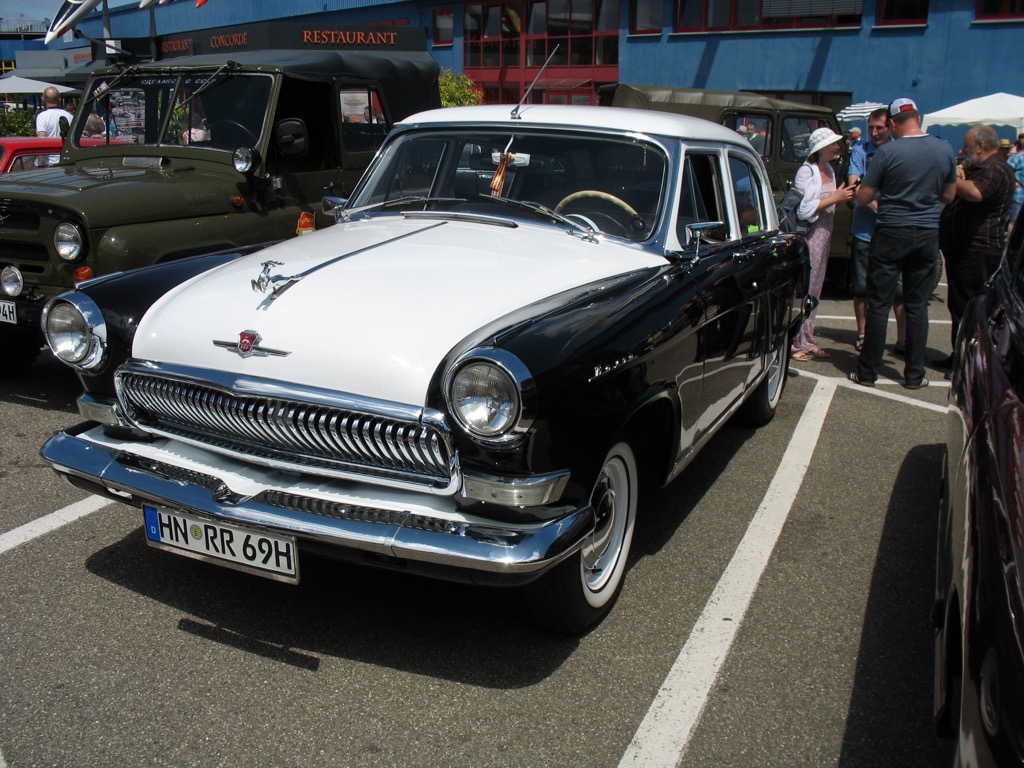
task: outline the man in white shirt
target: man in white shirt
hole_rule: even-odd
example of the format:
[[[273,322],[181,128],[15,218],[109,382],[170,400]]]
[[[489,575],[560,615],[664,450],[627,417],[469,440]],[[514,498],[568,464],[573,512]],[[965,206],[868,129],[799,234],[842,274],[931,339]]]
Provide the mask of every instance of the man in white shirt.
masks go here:
[[[62,108],[58,91],[53,87],[47,87],[42,94],[44,109],[36,116],[36,136],[43,137],[60,138],[60,118],[65,117],[69,123],[72,119],[72,114]],[[49,155],[49,165],[56,165],[59,161],[59,155]]]

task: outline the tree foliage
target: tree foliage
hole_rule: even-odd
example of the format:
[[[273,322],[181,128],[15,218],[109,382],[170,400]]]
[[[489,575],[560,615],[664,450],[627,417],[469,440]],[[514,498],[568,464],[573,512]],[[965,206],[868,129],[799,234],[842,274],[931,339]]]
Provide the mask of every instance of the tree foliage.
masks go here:
[[[0,109],[0,136],[35,136],[35,123],[36,111],[28,109],[22,109],[6,110]]]
[[[482,104],[482,95],[470,78],[463,74],[458,74],[447,68],[442,68],[439,80],[440,95],[443,107],[467,106]]]

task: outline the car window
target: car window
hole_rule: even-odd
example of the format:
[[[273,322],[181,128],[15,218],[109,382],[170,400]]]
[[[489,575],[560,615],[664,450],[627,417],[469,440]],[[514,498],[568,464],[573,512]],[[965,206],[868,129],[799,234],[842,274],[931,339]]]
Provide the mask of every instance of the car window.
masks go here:
[[[375,151],[382,143],[390,128],[385,116],[381,103],[380,95],[373,88],[343,88],[339,94],[343,141],[346,151]]]
[[[349,202],[352,208],[408,197],[426,196],[458,200],[456,210],[471,210],[504,215],[520,215],[514,208],[497,211],[489,198],[500,197],[542,205],[601,232],[638,241],[650,237],[659,221],[666,182],[667,156],[658,145],[631,138],[565,132],[520,130],[510,133],[507,128],[410,132],[391,141]]]
[[[772,119],[766,115],[756,114],[734,113],[726,116],[723,124],[746,137],[756,152],[765,159],[770,155],[772,128]]]
[[[723,222],[723,226],[704,233],[703,239],[722,242],[728,238],[728,218],[724,201],[724,188],[719,156],[711,153],[701,153],[691,151],[685,156],[677,223],[677,235],[680,243],[689,243],[689,236],[686,230],[688,224],[717,221]]]
[[[767,221],[764,208],[762,190],[758,183],[759,176],[753,166],[745,160],[735,155],[729,154],[729,166],[731,181],[731,186],[742,235],[765,230]]]
[[[781,160],[789,162],[802,162],[809,154],[808,138],[813,131],[820,127],[828,127],[825,122],[816,117],[804,115],[805,116],[788,116],[782,119],[781,148]]]
[[[15,172],[35,169],[41,167],[45,167],[49,165],[49,158],[51,153],[41,153],[37,154],[23,154],[16,157],[12,160],[11,166],[7,172]]]

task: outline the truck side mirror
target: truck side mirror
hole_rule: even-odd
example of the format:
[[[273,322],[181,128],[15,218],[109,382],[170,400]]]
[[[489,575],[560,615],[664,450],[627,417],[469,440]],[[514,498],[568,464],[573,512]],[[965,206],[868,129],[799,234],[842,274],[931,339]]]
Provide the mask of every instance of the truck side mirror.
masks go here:
[[[299,118],[288,118],[279,121],[275,128],[275,134],[278,150],[283,158],[296,159],[304,157],[308,154],[309,148],[308,132],[304,121]]]
[[[69,135],[70,124],[67,118],[62,116],[60,117],[58,122],[59,128],[59,133],[61,138],[64,139]]]

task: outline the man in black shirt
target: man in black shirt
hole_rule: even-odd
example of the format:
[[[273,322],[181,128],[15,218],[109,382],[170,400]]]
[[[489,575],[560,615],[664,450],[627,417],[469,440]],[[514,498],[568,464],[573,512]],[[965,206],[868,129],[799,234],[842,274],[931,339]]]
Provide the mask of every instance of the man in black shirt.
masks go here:
[[[999,138],[991,126],[979,125],[970,129],[965,137],[963,146],[965,162],[957,168],[956,197],[943,211],[940,220],[940,245],[945,261],[948,290],[948,307],[952,320],[951,337],[954,345],[961,317],[968,301],[983,290],[986,282],[998,265],[1005,244],[1015,184],[1014,172],[999,152]],[[952,367],[951,356],[934,362],[939,367]]]

